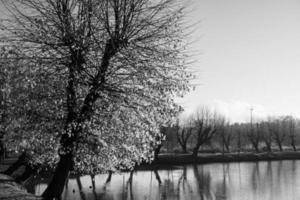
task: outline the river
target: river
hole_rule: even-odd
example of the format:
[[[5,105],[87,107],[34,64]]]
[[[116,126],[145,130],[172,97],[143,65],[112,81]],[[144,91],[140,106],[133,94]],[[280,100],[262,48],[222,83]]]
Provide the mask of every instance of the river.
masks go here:
[[[298,200],[300,197],[300,161],[263,161],[259,162],[223,163],[197,165],[192,165],[180,166],[170,169],[137,171],[131,174],[127,173],[113,174],[110,182],[106,183],[108,175],[104,174],[93,177],[89,176],[83,176],[76,178],[71,178],[66,187],[62,196],[64,200],[159,200],[163,199],[170,200],[191,200],[195,199],[208,200],[293,200]],[[41,194],[46,187],[46,183],[35,183],[33,190],[37,194]]]

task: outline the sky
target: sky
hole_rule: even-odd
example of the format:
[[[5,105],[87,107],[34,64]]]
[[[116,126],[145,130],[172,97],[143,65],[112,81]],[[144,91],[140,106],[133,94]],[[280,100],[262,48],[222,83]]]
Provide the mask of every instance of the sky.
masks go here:
[[[195,60],[193,66],[196,70],[197,77],[194,81],[197,85],[196,89],[179,102],[185,107],[185,116],[201,105],[207,105],[217,110],[226,116],[232,122],[245,122],[250,121],[250,108],[253,108],[253,118],[263,119],[269,115],[293,115],[300,118],[300,0],[191,0],[188,7],[187,21],[191,23],[198,22],[188,40],[192,41],[190,48]]]

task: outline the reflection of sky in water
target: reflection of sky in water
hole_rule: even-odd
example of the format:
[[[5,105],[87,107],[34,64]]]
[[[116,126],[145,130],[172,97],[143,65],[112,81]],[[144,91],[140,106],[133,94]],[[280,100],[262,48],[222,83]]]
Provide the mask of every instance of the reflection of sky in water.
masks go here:
[[[274,162],[244,163],[194,165],[183,166],[178,169],[174,170],[142,171],[134,172],[131,179],[130,173],[114,174],[110,182],[106,184],[107,175],[97,175],[94,179],[94,183],[91,176],[83,176],[79,178],[70,179],[68,185],[63,194],[63,199],[68,200],[145,200],[167,199],[186,200],[192,199],[211,200],[261,200],[295,200],[299,198],[300,194],[300,180],[299,167],[300,161],[272,161]],[[40,184],[35,187],[36,194],[41,194],[47,185]]]

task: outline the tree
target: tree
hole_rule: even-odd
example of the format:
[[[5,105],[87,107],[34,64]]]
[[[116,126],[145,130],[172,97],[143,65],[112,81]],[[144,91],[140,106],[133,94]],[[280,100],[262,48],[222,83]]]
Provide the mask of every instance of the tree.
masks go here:
[[[265,144],[266,148],[268,152],[272,152],[272,143],[273,139],[271,129],[268,127],[272,126],[267,123],[269,122],[263,122],[259,123],[258,127],[262,136],[262,140]]]
[[[192,124],[191,120],[185,127],[180,128],[179,124],[179,120],[175,126],[175,133],[176,131],[177,140],[182,149],[183,152],[185,153],[189,152],[187,150],[187,146],[189,138],[192,136],[193,130]]]
[[[222,150],[223,154],[224,154],[226,149],[226,152],[230,152],[230,147],[233,137],[233,127],[229,125],[229,122],[226,122],[225,118],[220,118],[217,129],[217,133],[221,140]]]
[[[184,61],[186,56],[183,50],[185,48],[182,31],[182,24],[183,8],[173,0],[152,1],[148,0],[64,0],[60,1],[52,0],[14,0],[7,3],[12,15],[12,19],[5,21],[2,25],[6,37],[21,50],[15,60],[29,72],[27,97],[25,104],[29,111],[23,116],[26,122],[26,129],[22,133],[22,141],[26,141],[26,148],[30,153],[34,163],[46,164],[56,168],[52,179],[42,197],[49,199],[60,196],[65,182],[71,169],[79,172],[94,173],[115,169],[130,168],[143,161],[150,161],[153,157],[153,151],[150,146],[160,134],[159,128],[178,114],[180,107],[172,100],[176,95],[183,96],[189,89],[189,80],[191,76]]]
[[[283,151],[282,145],[286,137],[285,130],[286,127],[285,120],[283,117],[278,117],[280,118],[269,118],[268,122],[269,120],[268,126],[269,130],[272,134],[272,136],[276,144],[277,144],[280,151]]]
[[[247,135],[249,140],[251,144],[257,153],[258,151],[259,153],[259,144],[261,140],[261,135],[259,131],[259,125],[260,124],[256,123],[254,128],[251,122],[249,130],[247,131]]]
[[[295,152],[296,150],[297,152],[296,143],[297,136],[296,133],[296,121],[294,117],[290,116],[287,116],[285,117],[286,127],[288,134],[290,144]]]
[[[192,155],[195,157],[197,157],[197,156],[200,146],[210,141],[216,132],[216,124],[217,118],[216,113],[212,113],[208,108],[204,107],[201,108],[196,111],[196,112],[194,120],[194,124],[196,136],[196,143],[193,149]]]
[[[245,125],[243,124],[237,123],[233,123],[235,124],[231,124],[230,127],[232,133],[232,137],[234,149],[236,151],[239,153],[240,153],[243,147],[244,142],[243,140],[247,139],[243,136],[245,136]]]
[[[236,131],[237,136],[236,141],[236,145],[238,153],[240,153],[242,149],[242,145],[241,134],[242,131],[241,130],[239,126],[238,128],[235,124],[235,128],[237,128]]]

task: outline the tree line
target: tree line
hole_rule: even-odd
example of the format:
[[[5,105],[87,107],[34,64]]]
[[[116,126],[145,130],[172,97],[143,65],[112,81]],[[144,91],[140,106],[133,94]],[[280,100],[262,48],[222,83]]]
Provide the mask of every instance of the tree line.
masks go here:
[[[228,153],[231,152],[244,152],[246,151],[261,152],[284,151],[285,149],[290,150],[297,151],[297,147],[300,143],[300,120],[290,115],[284,116],[270,116],[263,120],[254,120],[253,122],[237,123],[231,123],[221,114],[206,107],[201,107],[188,117],[178,120],[175,124],[161,129],[166,139],[163,144],[163,148],[162,149],[168,152],[174,152],[189,153],[196,157],[199,151],[216,152]]]

